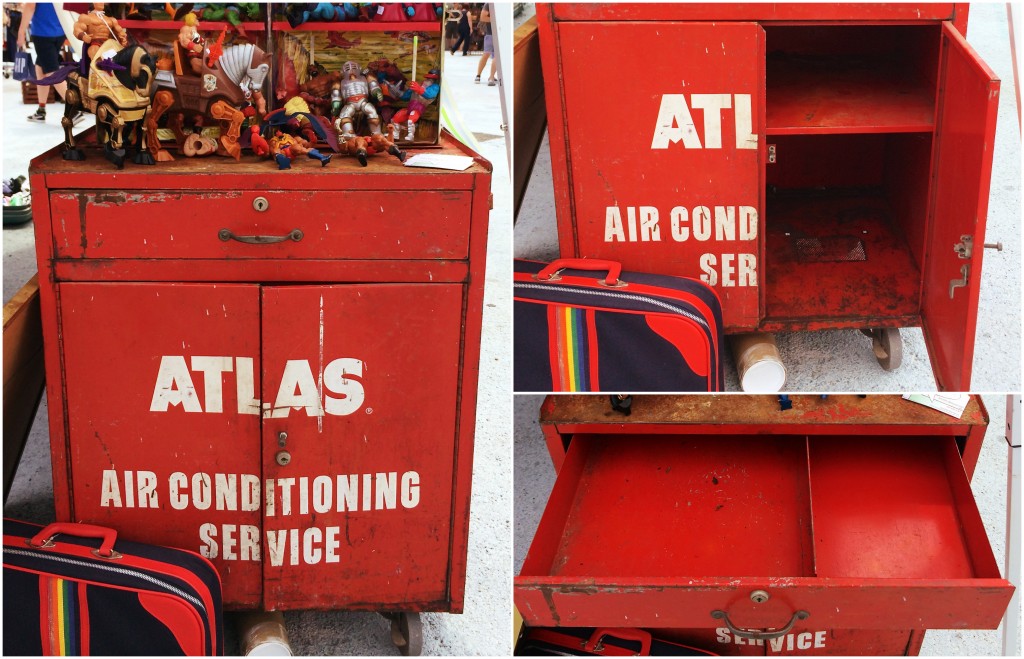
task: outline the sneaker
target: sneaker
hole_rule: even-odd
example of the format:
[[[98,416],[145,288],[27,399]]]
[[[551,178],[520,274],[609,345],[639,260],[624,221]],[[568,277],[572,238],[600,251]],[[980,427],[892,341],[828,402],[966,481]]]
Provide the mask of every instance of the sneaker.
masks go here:
[[[46,113],[44,109],[38,108],[34,114],[28,116],[28,119],[30,122],[45,123],[46,119]]]
[[[488,82],[488,86],[496,86],[497,84],[497,80],[495,79],[489,79]]]
[[[478,84],[481,82],[481,78],[478,74],[473,81],[477,84]]]

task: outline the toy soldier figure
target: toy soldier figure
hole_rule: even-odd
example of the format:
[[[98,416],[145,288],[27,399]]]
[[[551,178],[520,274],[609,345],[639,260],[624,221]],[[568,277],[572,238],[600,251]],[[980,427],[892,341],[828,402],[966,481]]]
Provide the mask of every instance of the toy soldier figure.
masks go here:
[[[360,114],[365,116],[372,135],[380,132],[380,118],[376,109],[368,97],[372,96],[377,102],[383,101],[383,94],[377,81],[373,77],[367,78],[356,62],[348,61],[341,66],[342,77],[340,89],[341,98],[344,103],[335,124],[342,137],[347,139],[355,136],[354,127],[354,122]]]
[[[332,156],[323,154],[308,141],[298,136],[289,135],[278,130],[269,142],[269,150],[277,163],[279,170],[291,169],[291,160],[300,155],[305,155],[309,158],[319,160],[323,168],[331,161]]]
[[[398,98],[409,101],[407,107],[400,110],[392,117],[393,127],[392,141],[399,141],[400,127],[403,122],[407,122],[405,141],[411,141],[415,140],[416,125],[428,105],[432,104],[438,97],[440,90],[439,80],[440,74],[439,69],[431,69],[426,75],[423,84],[412,81],[408,83],[408,88]],[[398,91],[397,87],[392,87],[393,91]]]
[[[197,75],[201,75],[202,71],[203,57],[207,41],[199,34],[198,29],[199,22],[196,14],[189,12],[184,18],[184,25],[179,29],[178,42],[185,53],[192,71]]]
[[[116,39],[122,47],[126,47],[128,43],[126,31],[120,26],[116,19],[104,16],[105,3],[92,3],[92,11],[80,15],[73,28],[73,35],[87,45],[87,52],[89,60],[93,59],[97,50],[108,39]]]

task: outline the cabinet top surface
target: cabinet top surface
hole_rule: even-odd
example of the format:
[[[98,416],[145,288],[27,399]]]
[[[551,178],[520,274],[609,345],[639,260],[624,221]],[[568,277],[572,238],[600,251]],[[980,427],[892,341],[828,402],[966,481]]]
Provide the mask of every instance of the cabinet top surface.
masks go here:
[[[86,157],[85,161],[67,161],[62,158],[63,145],[59,145],[35,157],[31,162],[30,173],[59,178],[46,187],[106,187],[129,188],[166,187],[169,182],[182,189],[227,186],[237,189],[364,189],[374,187],[431,188],[430,179],[437,179],[436,188],[451,187],[440,181],[458,177],[468,179],[491,171],[490,163],[446,133],[442,134],[438,147],[408,149],[409,157],[418,153],[471,156],[475,162],[464,171],[405,166],[391,154],[381,153],[370,156],[368,166],[362,167],[355,157],[335,153],[327,167],[321,167],[318,161],[302,157],[294,158],[291,169],[278,170],[274,161],[246,153],[238,162],[229,157],[190,158],[175,154],[175,160],[148,166],[134,164],[129,160],[121,171],[103,157],[102,150],[92,141],[93,133],[91,128],[82,146]],[[378,177],[384,177],[377,186],[371,182]]]
[[[817,21],[927,21],[956,19],[959,13],[966,15],[966,3],[828,3],[804,2],[778,3],[747,2],[743,3],[556,3],[549,6],[553,20],[601,21],[606,20],[716,20]]]
[[[824,399],[815,395],[791,395],[792,409],[781,411],[777,395],[715,395],[681,396],[646,395],[634,396],[629,417],[612,410],[607,396],[568,396],[549,396],[541,410],[541,423],[568,424],[739,424],[818,425],[829,424],[942,426],[959,425],[986,425],[989,417],[979,399],[973,395],[959,420],[946,414],[895,395],[873,395],[862,398],[855,395],[833,395]]]

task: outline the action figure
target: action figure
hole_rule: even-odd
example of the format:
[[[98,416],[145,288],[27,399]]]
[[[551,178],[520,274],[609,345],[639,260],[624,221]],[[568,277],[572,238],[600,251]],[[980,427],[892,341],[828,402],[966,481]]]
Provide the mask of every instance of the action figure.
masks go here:
[[[408,82],[408,88],[398,97],[402,100],[408,100],[408,106],[396,112],[392,120],[392,141],[399,141],[400,127],[402,122],[407,122],[406,141],[414,141],[416,125],[426,107],[434,102],[438,96],[440,91],[439,78],[439,70],[435,68],[427,73],[423,84],[412,81]],[[391,86],[392,92],[398,95],[399,91],[397,87]]]
[[[269,142],[269,149],[277,164],[279,170],[290,169],[292,160],[299,155],[305,155],[310,158],[319,160],[323,168],[331,161],[331,155],[324,155],[315,148],[311,147],[309,142],[300,137],[286,134],[279,130]]]
[[[378,132],[368,137],[354,136],[343,138],[340,147],[341,152],[350,155],[355,155],[363,167],[368,166],[367,156],[379,152],[387,152],[397,157],[400,162],[404,162],[406,154],[389,139],[384,133]]]
[[[216,21],[226,20],[241,37],[247,38],[243,24],[243,20],[257,20],[260,13],[260,3],[208,3],[197,6],[201,20]]]
[[[128,46],[127,33],[114,18],[105,16],[105,3],[92,3],[92,8],[90,12],[80,15],[73,28],[73,35],[88,45],[87,52],[90,62],[99,48],[107,39],[115,38],[123,48]]]
[[[218,151],[218,144],[216,139],[197,133],[191,133],[186,139],[183,145],[183,154],[189,157],[202,157],[212,155]]]
[[[263,157],[270,155],[270,148],[268,142],[260,133],[260,126],[256,125],[250,127],[250,143],[253,153],[258,156]]]
[[[343,104],[335,121],[335,127],[343,138],[355,137],[354,123],[360,113],[365,116],[370,129],[371,134],[380,133],[380,118],[369,97],[380,103],[383,99],[383,93],[376,79],[372,77],[368,78],[356,62],[348,61],[343,64],[341,69],[342,77],[340,84],[340,94]]]
[[[206,41],[200,34],[198,30],[199,26],[198,18],[195,13],[190,12],[184,16],[184,25],[180,28],[178,36],[178,43],[185,53],[192,71],[197,75],[202,75],[203,57],[206,45]]]

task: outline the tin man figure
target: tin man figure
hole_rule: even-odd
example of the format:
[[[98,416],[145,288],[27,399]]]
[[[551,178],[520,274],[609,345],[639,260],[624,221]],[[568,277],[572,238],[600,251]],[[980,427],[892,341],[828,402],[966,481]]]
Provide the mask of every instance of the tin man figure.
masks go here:
[[[383,100],[383,94],[377,81],[372,77],[368,78],[356,62],[348,61],[343,64],[341,69],[342,77],[340,85],[340,94],[343,105],[335,122],[336,127],[343,138],[347,139],[355,136],[354,123],[359,115],[364,115],[370,128],[371,134],[377,134],[381,132],[379,115],[369,97],[379,102]]]

